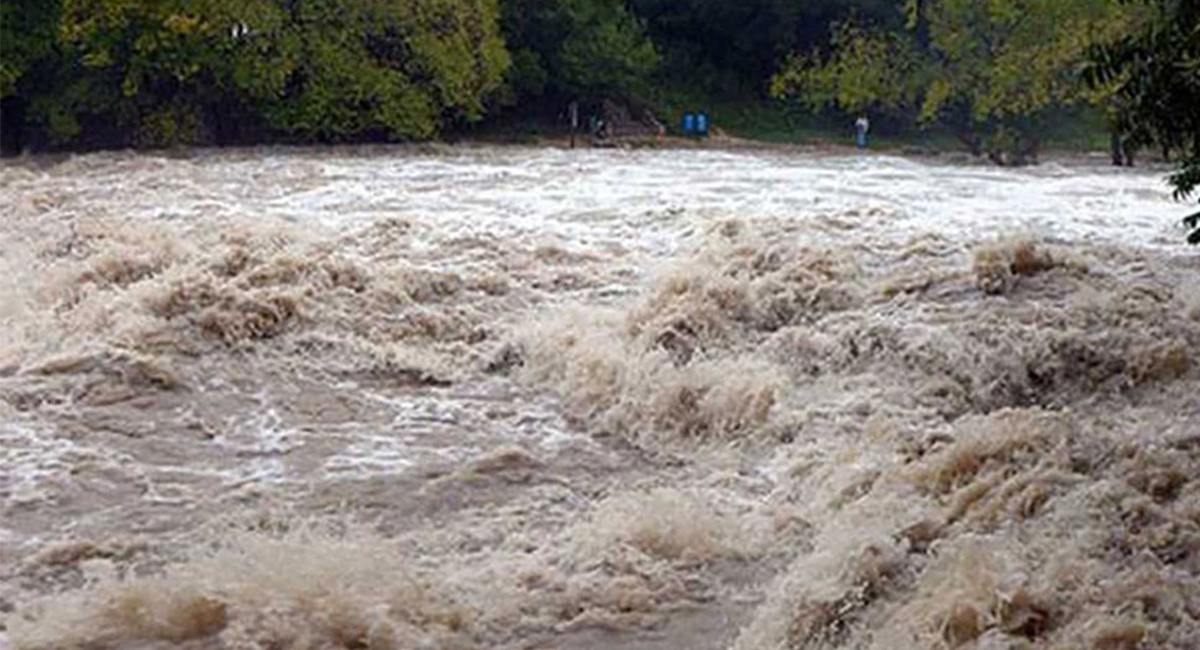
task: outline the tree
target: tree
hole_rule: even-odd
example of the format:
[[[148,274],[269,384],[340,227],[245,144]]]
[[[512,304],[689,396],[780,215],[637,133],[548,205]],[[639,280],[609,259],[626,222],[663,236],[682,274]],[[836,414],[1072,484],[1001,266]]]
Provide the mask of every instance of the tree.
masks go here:
[[[867,31],[849,23],[841,23],[834,28],[830,42],[830,53],[823,58],[819,53],[804,55],[791,55],[781,70],[771,79],[770,92],[775,97],[795,96],[813,112],[819,112],[827,107],[835,106],[851,113],[868,111],[910,114],[918,107],[928,64],[909,40],[896,33]]]
[[[18,84],[38,61],[54,51],[57,41],[57,29],[60,8],[59,3],[52,0],[1,0],[0,5],[0,81],[0,99],[11,96],[17,93]]]
[[[446,125],[481,119],[491,98],[501,86],[510,60],[499,33],[497,0],[61,0],[61,14],[56,3],[3,0],[4,57],[0,60],[0,92],[19,93],[29,109],[29,124],[52,143],[155,146],[220,141],[231,128],[249,124],[254,141],[280,133],[304,140],[333,140],[364,137],[410,139],[431,137]],[[56,67],[36,84],[21,84],[32,60],[48,49],[60,53]]]
[[[1151,10],[1139,28],[1120,39],[1094,47],[1088,78],[1094,87],[1109,88],[1119,100],[1118,125],[1137,146],[1158,145],[1164,152],[1178,154],[1181,167],[1170,177],[1177,200],[1188,200],[1200,186],[1200,35],[1200,3],[1196,0],[1139,0],[1137,4],[1145,5]],[[1185,219],[1190,244],[1200,244],[1200,211]]]
[[[646,35],[644,26],[636,17],[621,6],[612,7],[597,4],[589,0],[573,0],[565,3],[573,28],[563,41],[560,52],[560,61],[562,78],[567,87],[577,92],[592,94],[635,90],[658,65],[659,57],[654,45]]]
[[[279,36],[279,47],[293,50],[294,67],[287,80],[287,92],[266,98],[263,112],[271,126],[308,138],[333,140],[373,133],[404,139],[432,137],[446,121],[481,119],[487,99],[499,88],[510,61],[497,27],[498,7],[495,0],[310,0],[293,5],[289,31]]]
[[[47,85],[46,80],[54,78],[54,73],[60,66],[58,30],[61,6],[58,0],[0,0],[0,146],[5,152],[19,151],[23,145],[25,116],[31,95]]]
[[[616,94],[635,95],[659,64],[659,55],[646,33],[645,25],[618,0],[507,0],[502,4],[504,31],[513,55],[514,67],[511,79],[513,88],[519,97],[533,100],[547,96],[557,101],[570,96],[597,97]]]
[[[1093,43],[1108,39],[1128,28],[1129,17],[1117,0],[908,0],[908,28],[900,35],[845,25],[835,28],[832,52],[792,57],[774,79],[772,88],[775,96],[804,98],[814,109],[834,106],[847,111],[870,107],[922,125],[940,124],[952,127],[976,154],[986,149],[996,162],[1020,164],[1036,151],[1041,122],[1056,110],[1097,99],[1095,93],[1081,81],[1078,71]]]
[[[82,133],[81,121],[117,123],[134,145],[153,146],[206,140],[206,118],[218,105],[236,100],[240,91],[260,97],[282,90],[288,68],[287,56],[249,41],[248,34],[275,34],[284,29],[285,13],[270,0],[235,1],[231,0],[64,0],[60,29],[64,49],[74,63],[61,73],[61,87],[34,100],[35,118],[42,120],[55,141],[69,141]]]
[[[681,80],[690,87],[698,86],[708,93],[743,95],[760,95],[781,61],[791,52],[806,51],[827,45],[831,25],[853,16],[859,21],[884,31],[903,27],[903,17],[893,0],[765,0],[631,0],[632,9],[647,21],[651,36],[664,55],[666,72],[672,80]]]

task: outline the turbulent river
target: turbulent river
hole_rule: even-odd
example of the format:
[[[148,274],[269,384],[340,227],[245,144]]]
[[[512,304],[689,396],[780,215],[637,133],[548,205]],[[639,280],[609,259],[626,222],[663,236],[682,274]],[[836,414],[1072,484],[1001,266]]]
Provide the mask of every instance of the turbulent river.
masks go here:
[[[4,161],[0,186],[0,649],[85,649],[793,649],[1195,650],[1200,637],[1200,258],[1184,245],[1162,169],[1122,171],[1082,158],[1011,171],[957,161],[774,151],[571,151],[517,147],[202,150],[174,155],[100,154]]]

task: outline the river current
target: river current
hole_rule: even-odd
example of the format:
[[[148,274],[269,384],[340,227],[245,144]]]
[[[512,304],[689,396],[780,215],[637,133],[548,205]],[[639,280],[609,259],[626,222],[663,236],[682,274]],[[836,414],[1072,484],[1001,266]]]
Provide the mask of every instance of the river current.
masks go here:
[[[920,648],[1197,649],[1200,633],[1200,258],[1180,242],[1187,206],[1172,202],[1162,169],[1121,170],[1081,157],[1013,170],[954,160],[801,151],[617,150],[438,146],[89,154],[4,161],[0,179],[0,648],[385,649],[399,648],[870,649]]]

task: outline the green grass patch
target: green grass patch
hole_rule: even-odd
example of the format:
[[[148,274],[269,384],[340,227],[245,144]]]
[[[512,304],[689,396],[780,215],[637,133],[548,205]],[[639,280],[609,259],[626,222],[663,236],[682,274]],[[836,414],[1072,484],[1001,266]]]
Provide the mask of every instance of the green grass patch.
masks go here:
[[[657,113],[665,122],[671,135],[682,135],[682,116],[688,110],[708,112],[713,127],[733,137],[760,142],[805,145],[831,144],[854,146],[853,119],[806,114],[789,108],[781,102],[767,101],[755,96],[743,97],[713,97],[681,90],[659,90],[652,100]],[[1102,114],[1093,108],[1062,113],[1046,126],[1041,145],[1042,150],[1082,152],[1105,151],[1109,145],[1109,136]],[[954,133],[944,128],[923,130],[889,131],[877,125],[869,139],[870,149],[906,150],[936,153],[966,151]]]

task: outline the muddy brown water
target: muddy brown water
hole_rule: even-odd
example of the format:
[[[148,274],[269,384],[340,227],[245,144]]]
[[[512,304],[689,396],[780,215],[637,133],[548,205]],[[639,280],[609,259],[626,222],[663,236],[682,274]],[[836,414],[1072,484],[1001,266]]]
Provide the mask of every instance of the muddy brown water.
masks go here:
[[[932,160],[774,152],[602,151],[469,147],[206,150],[167,156],[115,153],[5,161],[0,182],[0,648],[1000,648],[1193,649],[1200,645],[1200,263],[1180,242],[1163,170],[1116,170],[1084,157],[1017,171]]]

